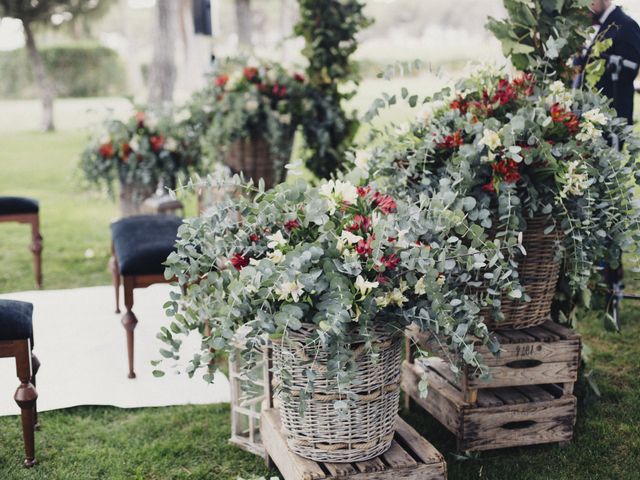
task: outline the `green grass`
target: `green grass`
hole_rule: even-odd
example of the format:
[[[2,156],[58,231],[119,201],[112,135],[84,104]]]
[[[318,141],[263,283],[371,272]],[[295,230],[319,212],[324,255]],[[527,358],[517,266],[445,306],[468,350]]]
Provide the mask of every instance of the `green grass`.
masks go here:
[[[37,435],[38,466],[31,470],[21,469],[22,443],[18,417],[0,417],[0,480],[45,479],[235,479],[236,475],[270,474],[259,459],[228,445],[229,426],[227,405],[124,410],[105,407],[82,407],[41,414],[42,429]],[[625,304],[623,334],[606,333],[596,319],[585,320],[580,328],[585,340],[593,349],[593,366],[603,397],[598,399],[582,384],[576,389],[580,400],[576,438],[572,446],[562,449],[552,445],[484,453],[461,461],[453,455],[454,439],[440,426],[414,411],[406,418],[446,455],[451,479],[523,480],[534,479],[640,479],[640,347],[640,325],[636,313],[637,305],[630,301]],[[100,195],[90,195],[78,188],[74,172],[85,137],[83,131],[65,131],[54,134],[24,133],[0,135],[0,192],[4,194],[31,195],[41,200],[43,229],[45,238],[44,271],[46,288],[69,288],[110,283],[106,265],[109,254],[109,221],[117,216],[117,205]],[[33,288],[32,258],[28,250],[29,232],[26,226],[0,223],[0,293]],[[3,395],[12,395],[13,386],[3,386]],[[93,249],[93,258],[85,258],[86,249]]]

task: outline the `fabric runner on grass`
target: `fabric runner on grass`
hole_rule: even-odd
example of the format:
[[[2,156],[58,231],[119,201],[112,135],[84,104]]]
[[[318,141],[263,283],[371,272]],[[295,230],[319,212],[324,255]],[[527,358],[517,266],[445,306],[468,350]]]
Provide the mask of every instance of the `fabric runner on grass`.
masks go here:
[[[38,410],[43,411],[67,408],[82,405],[107,405],[126,408],[229,402],[229,382],[223,374],[217,373],[213,384],[207,384],[198,372],[191,380],[184,372],[184,367],[190,358],[190,353],[199,351],[199,340],[195,336],[189,337],[188,355],[183,355],[179,369],[165,369],[165,377],[155,378],[152,373],[154,369],[150,362],[160,358],[159,349],[164,345],[155,337],[161,327],[168,324],[162,306],[167,300],[172,287],[163,284],[135,290],[133,310],[139,321],[135,333],[135,363],[136,379],[127,379],[127,356],[125,331],[120,322],[121,314],[115,314],[114,287],[98,287],[63,290],[17,292],[0,295],[0,298],[26,301],[34,304],[34,352],[42,364],[37,377]],[[19,384],[13,359],[0,359],[0,416],[19,414],[20,410],[12,398]]]

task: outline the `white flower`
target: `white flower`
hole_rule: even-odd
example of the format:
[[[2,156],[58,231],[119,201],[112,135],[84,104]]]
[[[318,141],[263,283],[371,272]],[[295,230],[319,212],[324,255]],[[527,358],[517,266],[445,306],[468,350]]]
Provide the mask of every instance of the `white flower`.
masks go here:
[[[554,82],[549,86],[549,88],[550,92],[555,95],[559,95],[565,92],[566,90],[565,84],[562,81],[558,80]]]
[[[339,199],[350,204],[353,204],[357,202],[358,196],[357,188],[354,185],[347,181],[343,181],[337,180],[335,186],[335,196]]]
[[[494,131],[489,129],[485,129],[482,138],[479,143],[480,146],[487,146],[490,150],[494,151],[495,150],[502,145],[500,137],[498,133]]]
[[[606,115],[601,112],[599,108],[596,108],[591,110],[584,113],[583,116],[584,119],[591,123],[600,125],[605,126],[608,122]]]
[[[426,294],[427,291],[424,277],[421,277],[416,283],[414,287],[414,291],[416,295],[422,295]]]
[[[282,262],[284,258],[284,254],[280,251],[279,250],[275,250],[268,253],[267,256],[274,264],[278,264]]]
[[[565,184],[561,192],[561,197],[566,197],[570,194],[576,196],[582,196],[592,183],[589,178],[587,173],[583,169],[579,161],[576,160],[569,163],[567,171],[564,175]]]
[[[291,122],[291,114],[281,114],[279,117],[280,123],[284,124],[285,125],[289,125]]]
[[[441,274],[439,274],[436,280],[436,282],[440,285],[444,285],[445,281],[445,276]]]
[[[133,136],[129,143],[129,148],[130,146],[131,150],[135,152],[139,151],[140,145],[139,137],[140,136],[136,135],[134,136]]]
[[[178,143],[175,138],[171,137],[169,137],[166,141],[164,145],[164,147],[167,151],[174,152],[176,151],[178,147]]]
[[[352,233],[347,230],[346,230],[341,233],[340,241],[341,241],[350,245],[356,244],[357,243],[362,240],[363,240],[363,237],[356,235]]]
[[[250,265],[255,266],[259,264],[260,262],[260,260],[254,258],[250,258],[249,263]]]
[[[441,100],[437,100],[435,101],[423,104],[418,111],[416,116],[416,120],[425,126],[431,123],[435,113],[441,109],[447,104]]]
[[[359,262],[359,257],[358,253],[354,250],[345,249],[344,252],[343,249],[339,249],[342,253],[343,258],[344,258],[346,263],[352,263]]]
[[[395,131],[397,134],[402,135],[407,135],[411,130],[410,124],[407,122],[405,122],[401,124],[396,126]]]
[[[275,293],[279,295],[279,300],[286,301],[290,296],[294,302],[298,302],[301,296],[304,292],[304,286],[297,281],[292,282],[285,282],[278,287],[275,288]]]
[[[84,254],[85,258],[89,259],[95,257],[95,253],[93,249],[89,248],[85,250]]]
[[[581,126],[581,131],[576,135],[576,139],[583,142],[586,142],[597,139],[597,138],[602,136],[602,132],[595,125],[590,122],[584,122]]]
[[[279,231],[272,235],[266,237],[270,241],[267,246],[272,249],[274,249],[277,247],[286,245],[287,243],[286,239],[283,236],[281,231],[279,229]]]
[[[246,110],[249,112],[254,112],[258,110],[259,106],[259,102],[254,99],[250,99],[252,100],[247,101],[245,105]]]
[[[372,152],[365,150],[357,150],[355,156],[355,166],[367,172],[369,162],[372,156]]]
[[[398,231],[396,236],[397,240],[397,246],[400,248],[405,248],[409,245],[406,239],[406,234],[410,231],[405,229],[406,230],[400,230]]]
[[[364,279],[361,275],[358,275],[357,280],[356,278],[355,286],[363,297],[370,293],[372,289],[376,288],[380,285],[378,282],[369,282]]]

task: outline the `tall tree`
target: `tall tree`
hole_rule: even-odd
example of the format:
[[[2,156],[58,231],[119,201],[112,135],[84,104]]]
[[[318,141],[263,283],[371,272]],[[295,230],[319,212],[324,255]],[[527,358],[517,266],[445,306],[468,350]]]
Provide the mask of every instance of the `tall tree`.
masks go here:
[[[154,108],[166,108],[172,106],[174,90],[176,81],[175,44],[177,32],[179,2],[172,0],[156,0],[155,19],[153,46],[153,56],[150,70],[148,103]]]
[[[34,76],[39,87],[43,110],[42,127],[44,131],[54,131],[53,105],[55,94],[54,85],[46,70],[42,56],[38,48],[34,32],[34,26],[39,25],[52,26],[52,17],[58,13],[62,19],[73,19],[83,14],[99,8],[101,3],[110,0],[91,0],[91,2],[81,2],[77,0],[0,0],[0,17],[9,17],[21,20],[23,27],[26,47],[31,64]]]
[[[253,20],[250,0],[235,0],[236,23],[237,27],[238,41],[240,46],[246,48],[252,48],[252,36]]]

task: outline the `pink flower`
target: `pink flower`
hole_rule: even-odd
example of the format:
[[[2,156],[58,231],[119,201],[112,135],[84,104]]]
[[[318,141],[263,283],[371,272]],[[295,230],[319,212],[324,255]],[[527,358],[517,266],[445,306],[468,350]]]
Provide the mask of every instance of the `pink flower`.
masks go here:
[[[395,200],[389,195],[385,195],[378,193],[380,192],[375,192],[373,196],[373,200],[375,205],[385,214],[391,213],[395,211],[397,207]]]

